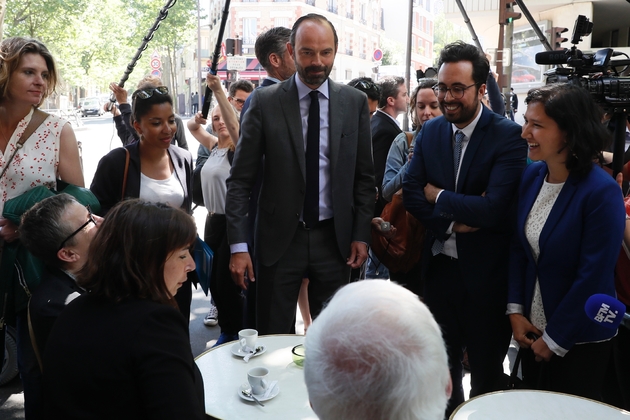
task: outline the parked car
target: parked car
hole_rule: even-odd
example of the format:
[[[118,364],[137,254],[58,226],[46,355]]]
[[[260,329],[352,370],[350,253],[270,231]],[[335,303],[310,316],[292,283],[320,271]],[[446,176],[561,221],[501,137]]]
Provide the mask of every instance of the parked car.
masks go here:
[[[524,69],[515,69],[512,73],[512,83],[528,83],[537,81],[535,76]]]
[[[91,115],[101,116],[104,112],[102,108],[101,103],[97,98],[88,98],[81,102],[80,109],[81,115],[84,117]]]

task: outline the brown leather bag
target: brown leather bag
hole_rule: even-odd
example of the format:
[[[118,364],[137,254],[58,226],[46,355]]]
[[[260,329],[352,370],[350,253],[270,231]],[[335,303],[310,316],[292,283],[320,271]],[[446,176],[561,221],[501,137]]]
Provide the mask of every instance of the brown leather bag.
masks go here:
[[[382,264],[386,266],[390,272],[399,273],[405,273],[412,269],[421,257],[422,250],[425,232],[424,226],[413,216],[406,211],[403,204],[402,189],[394,194],[392,201],[386,204],[381,214],[381,218],[386,221],[396,228],[396,235],[390,240],[386,239],[376,230],[372,229],[372,250]],[[412,140],[412,133],[406,133],[409,145]]]

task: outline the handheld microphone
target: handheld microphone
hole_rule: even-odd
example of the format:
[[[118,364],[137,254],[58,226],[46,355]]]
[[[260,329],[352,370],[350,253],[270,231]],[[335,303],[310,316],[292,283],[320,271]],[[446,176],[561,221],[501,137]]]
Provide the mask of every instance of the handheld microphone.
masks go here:
[[[625,313],[626,307],[622,302],[611,296],[604,294],[596,294],[590,297],[589,297],[585,305],[585,312],[590,320],[606,328],[615,329],[619,326]]]

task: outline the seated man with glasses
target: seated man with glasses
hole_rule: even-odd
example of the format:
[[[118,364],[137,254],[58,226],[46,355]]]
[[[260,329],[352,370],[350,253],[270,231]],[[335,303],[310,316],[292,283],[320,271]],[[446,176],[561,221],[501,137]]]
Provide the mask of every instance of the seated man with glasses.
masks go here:
[[[21,241],[32,254],[43,261],[46,267],[42,278],[42,282],[33,293],[29,306],[29,315],[32,326],[33,347],[42,354],[49,334],[57,318],[67,304],[85,291],[76,284],[75,275],[83,266],[87,260],[89,246],[103,218],[92,214],[89,206],[85,207],[70,195],[63,193],[45,199],[35,205],[24,214],[19,229]]]

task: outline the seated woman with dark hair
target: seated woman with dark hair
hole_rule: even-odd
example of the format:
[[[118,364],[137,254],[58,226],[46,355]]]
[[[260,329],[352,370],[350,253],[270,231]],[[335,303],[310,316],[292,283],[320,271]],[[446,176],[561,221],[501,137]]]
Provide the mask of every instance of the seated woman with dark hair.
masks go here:
[[[174,296],[196,264],[188,251],[196,237],[196,227],[192,218],[184,212],[166,205],[134,199],[122,202],[111,209],[90,245],[90,259],[79,273],[77,283],[88,291],[70,303],[58,319],[49,338],[44,355],[44,389],[46,412],[50,418],[77,419],[201,419],[205,418],[203,382],[190,350],[188,324],[177,308]]]
[[[524,170],[519,189],[516,237],[510,255],[508,310],[514,337],[521,347],[532,349],[523,355],[523,379],[535,388],[566,393],[601,400],[601,390],[615,330],[602,327],[588,319],[584,309],[588,298],[595,294],[615,295],[613,272],[622,241],[625,223],[625,212],[621,194],[615,180],[600,167],[601,152],[610,136],[602,122],[602,110],[593,100],[586,89],[568,84],[555,84],[530,90],[525,101],[527,105],[522,136],[529,144],[529,158],[536,161]]]

